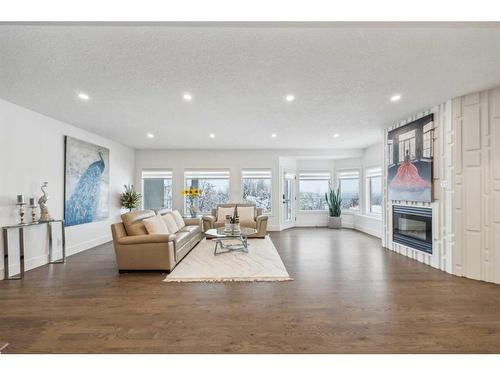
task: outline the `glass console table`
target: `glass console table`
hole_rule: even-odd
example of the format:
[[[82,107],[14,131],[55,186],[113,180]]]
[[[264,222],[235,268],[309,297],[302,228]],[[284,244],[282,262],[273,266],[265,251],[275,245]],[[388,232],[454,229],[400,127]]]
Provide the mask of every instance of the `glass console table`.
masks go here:
[[[65,235],[64,220],[49,220],[51,221],[24,223],[26,224],[20,224],[10,225],[2,227],[4,260],[4,280],[18,280],[23,278],[24,274],[24,246],[25,248],[24,239],[24,228],[39,225],[47,225],[49,241],[49,264],[57,264],[65,262]],[[19,232],[19,249],[20,271],[19,276],[15,277],[11,277],[9,271],[9,251],[8,230],[17,228]],[[62,250],[62,258],[55,260],[53,258],[53,250],[52,227],[52,223],[60,223],[61,230]]]

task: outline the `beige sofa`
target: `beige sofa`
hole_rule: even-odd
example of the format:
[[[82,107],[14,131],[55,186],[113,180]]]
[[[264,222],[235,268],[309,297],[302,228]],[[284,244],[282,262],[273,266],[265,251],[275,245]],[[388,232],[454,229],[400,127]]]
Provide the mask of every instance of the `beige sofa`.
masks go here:
[[[256,234],[249,236],[255,238],[263,238],[267,235],[268,216],[262,214],[262,209],[256,208],[254,204],[244,203],[228,203],[226,204],[219,204],[216,209],[212,209],[212,215],[206,215],[202,217],[203,223],[203,228],[205,232],[210,229],[222,227],[225,225],[225,221],[221,220],[217,220],[218,216],[217,212],[220,207],[226,208],[235,207],[245,207],[254,207],[254,216],[252,220],[244,221],[240,221],[240,225],[243,227],[247,227],[252,228],[257,230]]]
[[[119,272],[138,270],[151,270],[166,271],[170,272],[195,246],[201,239],[202,235],[201,219],[184,219],[185,226],[174,234],[148,234],[148,233],[142,220],[158,215],[166,215],[171,213],[166,210],[153,211],[151,210],[141,210],[122,214],[122,223],[116,223],[111,225],[114,246]]]

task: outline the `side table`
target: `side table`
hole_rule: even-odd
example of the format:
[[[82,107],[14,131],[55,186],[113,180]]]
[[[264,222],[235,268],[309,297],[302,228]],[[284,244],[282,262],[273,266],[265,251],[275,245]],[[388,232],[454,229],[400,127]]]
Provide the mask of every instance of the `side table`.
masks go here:
[[[49,263],[54,264],[65,263],[65,235],[64,220],[51,220],[49,221],[10,225],[2,227],[4,260],[4,280],[18,280],[23,278],[24,274],[24,232],[24,228],[27,227],[47,224],[49,240]],[[9,273],[9,251],[8,230],[10,229],[18,229],[19,233],[19,242],[20,272],[18,277],[11,277]],[[61,223],[62,254],[62,258],[57,260],[53,260],[53,251],[52,228],[52,223]]]

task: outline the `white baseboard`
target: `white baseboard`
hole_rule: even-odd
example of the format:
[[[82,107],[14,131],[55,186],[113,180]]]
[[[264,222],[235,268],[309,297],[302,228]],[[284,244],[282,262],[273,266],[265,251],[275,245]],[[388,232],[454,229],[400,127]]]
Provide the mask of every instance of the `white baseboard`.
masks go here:
[[[268,225],[268,231],[273,232],[278,232],[283,230],[282,226],[280,225]]]
[[[364,227],[359,225],[354,225],[354,229],[359,231],[362,232],[366,233],[375,237],[380,238],[382,237],[380,232],[371,228]]]
[[[111,235],[105,235],[107,236],[102,236],[95,239],[83,242],[68,248],[66,248],[66,256],[70,256],[75,254],[105,243],[111,241]],[[38,267],[48,264],[49,260],[48,258],[48,254],[44,254],[35,257],[29,258],[24,260],[25,266],[25,271],[31,270]],[[9,271],[10,275],[17,275],[20,271],[20,264],[18,258],[16,261],[9,264]],[[0,265],[0,280],[4,279],[4,272],[3,261]],[[61,251],[54,250],[58,252],[53,256],[59,256]],[[17,255],[11,255],[16,257]]]
[[[66,250],[66,256],[74,255],[75,254],[105,243],[111,241],[112,239],[111,235],[106,235],[88,241],[82,242],[79,243],[71,247],[67,247]]]
[[[296,227],[303,228],[323,228],[327,227],[327,225],[315,224],[297,224]]]
[[[24,263],[25,271],[39,267],[44,265],[48,263],[48,255],[44,254],[36,257],[28,258],[30,259],[25,259]],[[9,273],[11,276],[19,274],[20,270],[20,264],[19,259],[16,259],[16,262],[10,263],[9,266]],[[3,264],[0,266],[1,276],[0,274],[1,279],[4,279],[4,269]],[[18,254],[14,255],[18,257]]]

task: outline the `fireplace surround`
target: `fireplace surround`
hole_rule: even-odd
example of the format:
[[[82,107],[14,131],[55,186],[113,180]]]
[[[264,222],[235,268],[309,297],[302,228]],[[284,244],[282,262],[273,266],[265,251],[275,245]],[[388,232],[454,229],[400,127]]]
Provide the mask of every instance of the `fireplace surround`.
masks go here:
[[[429,254],[432,254],[432,209],[430,208],[409,206],[393,205],[393,242],[398,243],[411,248],[422,251]]]

